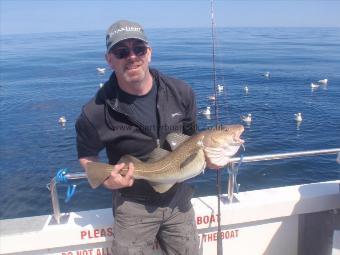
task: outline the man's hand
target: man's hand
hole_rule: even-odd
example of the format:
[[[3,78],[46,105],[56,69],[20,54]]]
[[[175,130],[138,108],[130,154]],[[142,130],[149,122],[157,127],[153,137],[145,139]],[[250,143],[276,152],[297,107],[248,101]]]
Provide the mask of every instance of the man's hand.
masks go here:
[[[133,185],[134,181],[133,177],[134,167],[133,163],[129,163],[128,167],[128,171],[125,176],[120,175],[120,171],[124,168],[125,164],[126,163],[121,163],[114,166],[114,170],[111,173],[110,177],[109,177],[105,180],[103,184],[106,188],[111,189],[118,189],[127,187],[131,187]]]

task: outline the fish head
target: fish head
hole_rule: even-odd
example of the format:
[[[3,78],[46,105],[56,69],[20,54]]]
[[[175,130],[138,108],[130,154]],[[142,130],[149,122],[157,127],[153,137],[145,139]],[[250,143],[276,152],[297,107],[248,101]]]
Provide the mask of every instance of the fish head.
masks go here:
[[[234,146],[240,146],[245,142],[240,137],[244,131],[244,127],[245,126],[236,124],[234,125],[228,125],[220,126],[210,130],[206,131],[206,132],[202,141],[204,146],[207,147],[217,148],[225,145]]]
[[[206,131],[202,140],[202,143],[204,148],[205,156],[207,161],[209,165],[221,167],[227,164],[232,156],[238,151],[240,147],[244,142],[240,137],[244,131],[244,127],[241,125],[224,125],[226,126],[221,126],[211,130]]]

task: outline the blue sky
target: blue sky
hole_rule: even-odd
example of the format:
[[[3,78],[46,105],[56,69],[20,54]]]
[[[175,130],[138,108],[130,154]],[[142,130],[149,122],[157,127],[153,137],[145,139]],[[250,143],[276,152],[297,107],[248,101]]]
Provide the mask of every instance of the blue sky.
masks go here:
[[[210,26],[210,0],[104,0],[70,0],[66,1],[60,0],[0,0],[0,10],[1,34],[10,34],[73,31],[104,30],[114,21],[121,19],[130,19],[140,23],[147,28],[174,27],[205,27]],[[269,26],[300,27],[340,27],[340,0],[215,0],[215,18],[217,27],[254,26],[258,27]]]

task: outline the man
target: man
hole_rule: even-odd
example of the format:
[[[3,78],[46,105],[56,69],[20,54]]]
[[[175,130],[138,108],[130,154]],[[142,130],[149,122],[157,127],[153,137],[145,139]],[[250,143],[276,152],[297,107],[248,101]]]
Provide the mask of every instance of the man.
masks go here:
[[[198,254],[198,238],[193,209],[191,203],[192,191],[191,187],[183,183],[175,184],[171,189],[164,193],[157,193],[146,180],[133,180],[134,165],[130,162],[126,176],[120,175],[120,171],[125,165],[117,163],[122,155],[129,154],[143,160],[147,160],[150,152],[154,150],[157,146],[168,149],[165,138],[169,132],[181,132],[187,135],[191,135],[195,132],[196,124],[196,104],[193,90],[182,81],[166,76],[154,69],[148,68],[153,53],[143,29],[138,23],[122,20],[111,25],[107,31],[106,42],[107,49],[106,56],[107,63],[114,71],[109,79],[90,102],[84,106],[81,114],[76,123],[78,159],[85,170],[88,162],[99,161],[98,154],[104,147],[110,164],[114,165],[114,170],[111,175],[103,184],[107,188],[114,191],[113,205],[115,220],[113,231],[112,253],[124,255],[129,254],[153,254],[152,248],[155,238],[159,241],[160,247],[165,254]]]

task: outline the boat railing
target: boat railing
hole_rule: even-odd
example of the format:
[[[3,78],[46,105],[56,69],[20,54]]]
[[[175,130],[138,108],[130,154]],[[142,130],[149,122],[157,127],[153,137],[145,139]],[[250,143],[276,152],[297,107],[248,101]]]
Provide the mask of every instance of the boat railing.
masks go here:
[[[330,149],[314,150],[283,153],[270,154],[250,156],[238,157],[232,157],[228,166],[228,175],[229,173],[228,182],[228,202],[232,204],[234,196],[234,191],[239,189],[236,185],[236,178],[238,167],[240,163],[244,163],[264,161],[279,160],[292,158],[312,156],[331,154],[337,154],[337,158],[336,160],[340,165],[340,148],[332,148]],[[61,215],[59,203],[59,199],[57,189],[57,185],[58,181],[54,177],[48,186],[51,194],[52,205],[53,211],[53,221],[58,224],[62,223],[61,222]],[[86,172],[66,173],[62,176],[66,180],[70,180],[83,179],[87,178]]]

